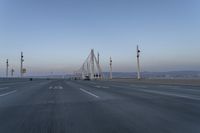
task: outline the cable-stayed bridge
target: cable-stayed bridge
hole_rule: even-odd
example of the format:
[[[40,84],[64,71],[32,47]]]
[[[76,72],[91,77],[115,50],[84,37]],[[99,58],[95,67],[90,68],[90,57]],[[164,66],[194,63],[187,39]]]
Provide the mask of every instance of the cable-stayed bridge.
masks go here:
[[[84,62],[79,70],[74,72],[76,78],[85,79],[102,79],[104,77],[103,74],[101,67],[100,68],[99,53],[96,58],[96,55],[94,53],[94,49],[92,49],[86,60]]]

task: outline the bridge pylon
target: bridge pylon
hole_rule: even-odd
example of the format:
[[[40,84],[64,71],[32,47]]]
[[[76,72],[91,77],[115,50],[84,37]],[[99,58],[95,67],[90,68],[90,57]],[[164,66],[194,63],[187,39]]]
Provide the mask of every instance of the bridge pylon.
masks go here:
[[[75,73],[75,77],[79,79],[92,80],[97,79],[101,79],[103,78],[103,74],[102,70],[100,66],[99,59],[99,54],[98,57],[95,56],[94,49],[91,49],[91,51],[89,55],[85,61],[82,65],[80,69],[79,70],[74,72]]]

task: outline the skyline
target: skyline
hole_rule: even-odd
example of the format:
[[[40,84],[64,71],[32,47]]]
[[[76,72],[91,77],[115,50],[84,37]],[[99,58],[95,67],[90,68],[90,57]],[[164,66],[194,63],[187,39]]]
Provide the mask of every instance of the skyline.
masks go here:
[[[197,57],[200,57],[200,42],[199,38],[200,30],[200,2],[197,0],[188,0],[162,1],[153,0],[150,2],[146,0],[141,1],[137,0],[97,1],[87,0],[83,2],[78,0],[73,1],[55,0],[46,1],[32,0],[21,0],[17,1],[13,0],[1,0],[0,3],[0,68],[0,75],[4,75],[6,68],[6,59],[9,59],[10,67],[15,69],[17,75],[20,68],[20,52],[23,51],[25,60],[24,65],[28,71],[27,75],[48,75],[52,72],[57,73],[71,73],[80,68],[92,48],[95,50],[95,55],[98,51],[100,54],[100,60],[103,71],[109,71],[109,58],[112,57],[113,61],[113,71],[120,72],[136,72],[136,45],[139,45],[141,52],[141,65],[142,71],[153,71],[157,72],[161,71],[194,70],[200,71],[200,62]]]

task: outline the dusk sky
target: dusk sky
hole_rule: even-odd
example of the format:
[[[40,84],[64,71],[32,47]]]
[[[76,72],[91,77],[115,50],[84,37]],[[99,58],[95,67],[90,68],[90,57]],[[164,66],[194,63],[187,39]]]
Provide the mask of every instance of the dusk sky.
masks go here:
[[[71,73],[80,68],[82,64],[87,57],[91,49],[94,48],[95,53],[100,52],[100,60],[103,71],[109,71],[109,59],[111,55],[113,59],[113,71],[120,72],[136,72],[136,45],[139,45],[141,50],[141,63],[142,71],[151,71],[155,72],[166,71],[191,70],[196,70],[200,71],[200,0],[0,0],[0,75],[5,76],[6,59],[9,59],[10,68],[14,68],[18,76],[20,64],[20,52],[23,51],[25,60],[24,65],[28,71],[27,75],[47,75],[51,73],[60,74]]]

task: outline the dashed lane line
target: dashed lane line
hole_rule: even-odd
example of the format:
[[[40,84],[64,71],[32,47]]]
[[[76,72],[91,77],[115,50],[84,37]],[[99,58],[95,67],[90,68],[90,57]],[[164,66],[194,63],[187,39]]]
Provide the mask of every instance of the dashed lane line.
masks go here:
[[[49,86],[50,91],[52,89],[57,89],[62,90],[64,88],[61,86],[56,86],[52,87],[54,86]]]
[[[18,90],[13,90],[15,91],[11,91],[0,95],[0,97],[2,97],[16,92]]]
[[[101,88],[108,89],[110,87],[106,86],[97,86],[99,85],[93,87],[97,88]]]
[[[96,98],[98,98],[100,97],[92,93],[81,88],[80,89],[81,91],[90,95]]]

